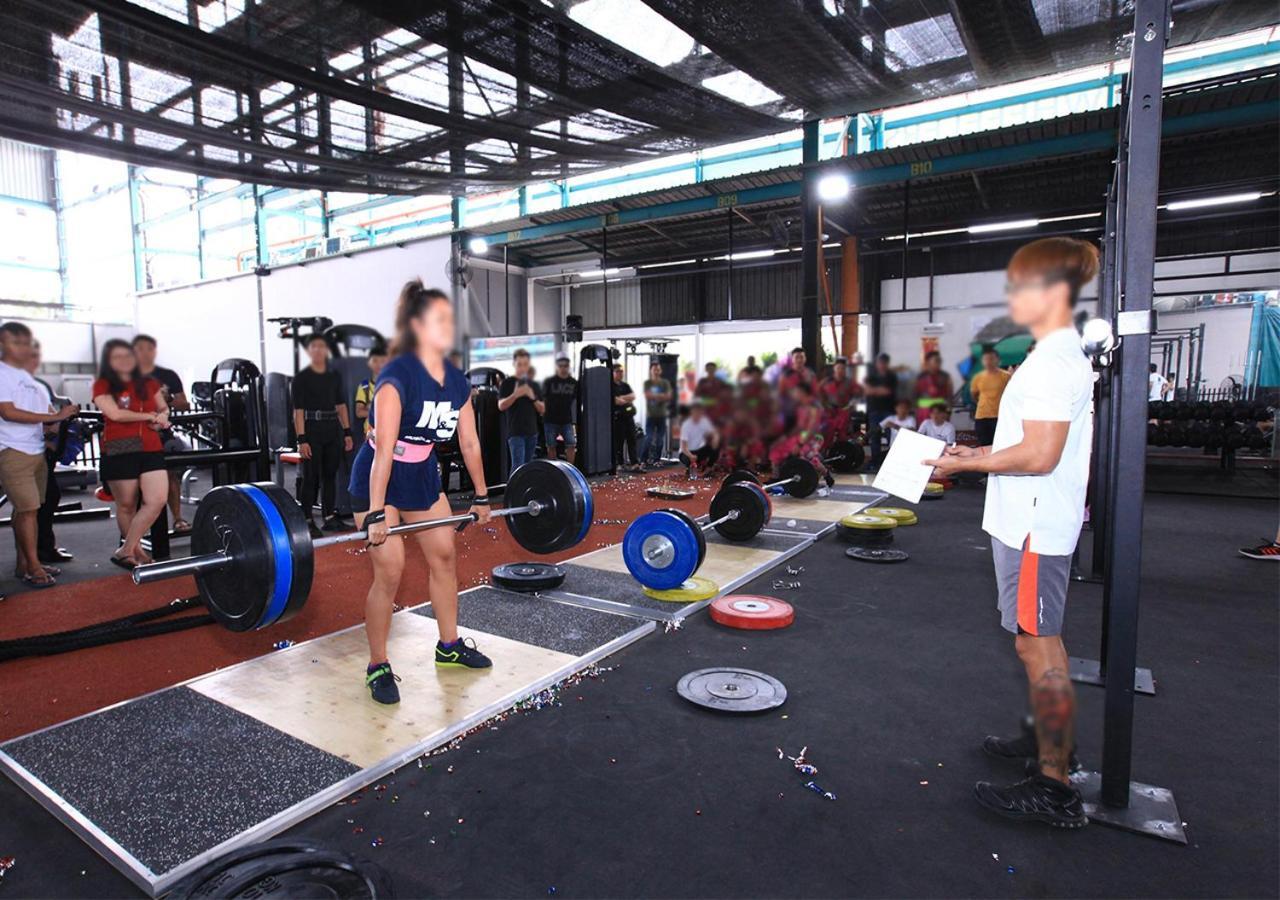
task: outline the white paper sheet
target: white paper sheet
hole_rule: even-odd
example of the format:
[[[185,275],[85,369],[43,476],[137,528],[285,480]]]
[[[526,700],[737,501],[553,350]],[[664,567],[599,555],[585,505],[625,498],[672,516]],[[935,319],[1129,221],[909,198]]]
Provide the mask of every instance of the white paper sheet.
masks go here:
[[[947,443],[940,439],[924,436],[914,431],[898,429],[891,446],[876,475],[873,486],[911,503],[919,502],[933,469],[921,464],[923,460],[941,458]]]

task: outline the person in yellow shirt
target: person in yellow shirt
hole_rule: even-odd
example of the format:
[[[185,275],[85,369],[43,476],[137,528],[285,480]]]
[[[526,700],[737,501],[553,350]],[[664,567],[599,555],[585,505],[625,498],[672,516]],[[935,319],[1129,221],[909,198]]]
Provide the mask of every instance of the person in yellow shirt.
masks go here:
[[[999,367],[1000,358],[998,352],[992,347],[986,347],[982,355],[983,369],[974,376],[970,384],[970,391],[976,403],[975,418],[975,428],[979,446],[988,446],[992,444],[996,429],[1000,400],[1011,376]]]
[[[378,346],[370,351],[367,360],[370,371],[370,378],[364,381],[357,387],[354,397],[355,413],[357,421],[357,430],[364,435],[369,434],[370,428],[367,420],[369,409],[372,405],[376,382],[381,370],[386,363],[388,358],[385,348]]]

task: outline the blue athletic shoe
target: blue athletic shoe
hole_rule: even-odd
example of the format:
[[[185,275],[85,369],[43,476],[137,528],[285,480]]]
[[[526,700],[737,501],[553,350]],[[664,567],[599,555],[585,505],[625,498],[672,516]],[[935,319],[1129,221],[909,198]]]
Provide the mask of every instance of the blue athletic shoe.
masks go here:
[[[478,650],[473,640],[466,638],[462,638],[448,645],[438,641],[435,650],[435,663],[438,667],[479,668],[488,668],[492,666],[492,661]]]
[[[366,685],[370,689],[372,698],[375,702],[386,705],[393,705],[400,702],[400,695],[396,685],[401,679],[393,673],[389,663],[384,662],[368,668],[366,676]]]

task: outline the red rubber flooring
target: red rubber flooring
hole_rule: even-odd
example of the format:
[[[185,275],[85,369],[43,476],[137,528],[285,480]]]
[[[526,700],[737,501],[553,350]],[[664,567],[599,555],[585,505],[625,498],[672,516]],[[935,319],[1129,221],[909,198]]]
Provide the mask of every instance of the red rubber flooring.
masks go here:
[[[0,742],[263,654],[280,640],[303,641],[359,624],[372,573],[368,561],[352,545],[325,548],[317,553],[315,577],[309,603],[295,619],[258,632],[232,633],[214,625],[49,657],[29,658],[0,663]],[[195,594],[194,582],[187,578],[136,587],[124,573],[116,576],[12,595],[0,605],[0,640],[71,629],[155,608],[174,598]],[[680,469],[618,478],[594,484],[595,520],[623,520],[623,524],[594,524],[586,540],[576,548],[543,559],[561,561],[621,540],[627,523],[647,510],[677,505],[695,515],[705,513],[718,482],[686,482]],[[487,529],[472,526],[458,536],[458,573],[460,590],[486,582],[494,565],[530,558],[499,522]],[[411,552],[397,600],[407,606],[430,599],[425,595],[426,569],[419,555]],[[697,489],[699,496],[679,502],[646,496],[647,487],[666,483]]]

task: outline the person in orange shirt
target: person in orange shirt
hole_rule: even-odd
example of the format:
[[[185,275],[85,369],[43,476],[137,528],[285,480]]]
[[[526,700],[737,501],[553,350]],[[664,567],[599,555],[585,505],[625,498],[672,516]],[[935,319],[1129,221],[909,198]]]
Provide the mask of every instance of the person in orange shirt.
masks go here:
[[[1001,397],[1011,377],[1008,373],[999,368],[999,353],[992,347],[986,347],[982,355],[983,369],[973,377],[969,386],[976,405],[975,416],[975,429],[979,446],[990,446],[994,439]]]

